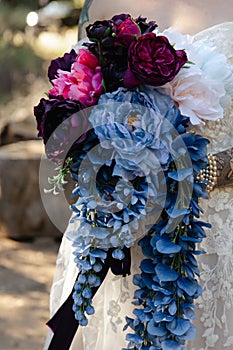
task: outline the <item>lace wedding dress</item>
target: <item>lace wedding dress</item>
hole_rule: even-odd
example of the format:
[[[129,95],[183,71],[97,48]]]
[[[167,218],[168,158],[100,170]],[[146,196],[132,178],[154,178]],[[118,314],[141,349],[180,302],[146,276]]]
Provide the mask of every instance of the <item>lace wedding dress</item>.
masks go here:
[[[188,344],[188,350],[233,349],[233,187],[225,187],[211,192],[209,200],[205,200],[200,204],[205,211],[205,221],[211,222],[212,228],[207,233],[207,237],[203,242],[202,247],[207,253],[199,257],[199,266],[201,270],[200,282],[203,288],[203,293],[197,302],[199,308],[195,323],[197,327],[197,338]],[[138,270],[142,257],[140,249],[136,243],[132,250],[132,257],[131,276],[125,277],[116,277],[110,271],[94,298],[95,314],[89,318],[88,326],[79,328],[71,346],[71,350],[119,350],[127,345],[123,330],[126,315],[131,316],[133,307],[131,303],[135,287],[132,282],[132,277]],[[71,243],[65,236],[69,232],[77,228],[77,224],[69,224],[61,245],[58,257],[55,277],[51,292],[51,314],[53,315],[70,293],[77,275],[77,271],[73,259]],[[200,132],[211,140],[209,152],[216,153],[233,147],[233,103],[231,108],[225,111],[225,117],[217,122],[207,122]],[[227,22],[205,30],[194,36],[199,40],[210,42],[226,55],[230,64],[233,64],[233,22]],[[44,350],[47,349],[51,335],[49,335]]]

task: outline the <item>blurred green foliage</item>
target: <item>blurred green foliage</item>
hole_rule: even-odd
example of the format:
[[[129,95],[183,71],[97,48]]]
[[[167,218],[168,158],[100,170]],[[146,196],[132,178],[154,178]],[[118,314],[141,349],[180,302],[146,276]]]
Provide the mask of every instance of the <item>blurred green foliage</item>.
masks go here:
[[[17,6],[13,8],[8,4],[2,3],[0,1],[0,33],[2,34],[6,29],[10,29],[13,31],[21,30],[23,31],[25,27],[25,22],[27,14],[29,10],[27,7],[17,5]]]
[[[33,74],[36,76],[40,75],[42,67],[42,60],[34,54],[33,50],[30,46],[25,44],[21,46],[16,47],[10,43],[7,43],[0,39],[0,73],[1,77],[0,92],[0,103],[4,103],[9,101],[12,97],[12,93],[17,90],[23,92],[23,88],[27,94],[28,85],[28,81],[27,76]]]
[[[35,9],[36,1],[28,1],[17,1],[0,1],[0,74],[1,78],[0,91],[0,103],[8,102],[12,96],[12,92],[18,88],[22,89],[27,87],[27,80],[26,78],[28,74],[33,74],[37,75],[41,72],[43,60],[36,56],[32,48],[24,40],[24,34],[26,23],[26,17],[28,12]]]
[[[0,74],[1,78],[0,89],[0,104],[11,100],[13,91],[20,89],[20,91],[25,91],[29,87],[27,76],[44,76],[43,63],[44,63],[43,59],[35,54],[34,50],[27,37],[26,19],[27,15],[30,11],[36,11],[50,2],[49,0],[0,0]],[[80,8],[83,4],[83,0],[65,0],[70,2],[75,9]]]
[[[0,3],[6,4],[12,7],[18,6],[20,4],[22,6],[27,7],[32,9],[34,8],[35,10],[38,6],[38,1],[32,0],[20,0],[20,3],[19,0],[1,0]]]

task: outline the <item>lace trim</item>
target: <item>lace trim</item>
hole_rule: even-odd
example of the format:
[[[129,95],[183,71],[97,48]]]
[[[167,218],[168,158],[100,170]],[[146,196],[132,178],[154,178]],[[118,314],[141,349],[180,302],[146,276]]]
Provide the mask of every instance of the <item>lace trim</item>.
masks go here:
[[[203,202],[202,206],[205,210],[205,220],[211,223],[212,227],[207,233],[207,237],[202,243],[201,248],[206,250],[206,254],[199,257],[199,264],[201,272],[200,278],[203,291],[202,296],[198,299],[197,303],[199,307],[199,319],[198,330],[203,333],[200,337],[202,338],[194,347],[191,346],[191,350],[207,350],[211,348],[219,349],[228,348],[232,349],[233,341],[232,329],[233,325],[233,320],[232,316],[233,310],[233,221],[233,188],[225,188],[221,190],[217,189],[212,192],[208,201]],[[206,345],[201,347],[203,343]]]
[[[200,333],[197,338],[190,347],[191,350],[226,349],[224,348],[232,349],[233,343],[233,335],[232,331],[233,327],[233,223],[233,188],[227,188],[217,189],[212,192],[208,201],[203,201],[201,205],[205,212],[204,220],[209,222],[212,226],[211,230],[207,233],[207,237],[202,243],[201,247],[206,251],[206,255],[199,257],[199,264],[201,272],[200,278],[203,289],[202,297],[198,299],[199,313],[199,319],[197,322],[197,328]],[[207,122],[205,126],[200,127],[200,132],[211,140],[209,152],[216,153],[233,147],[233,125],[232,121],[233,115],[233,103],[227,111],[226,109],[224,118],[215,123],[211,122]],[[233,65],[233,23],[225,23],[223,24],[206,30],[197,35],[195,39],[210,42],[228,57],[228,62]]]
[[[121,280],[119,294],[119,295],[117,299],[113,299],[109,301],[109,306],[107,310],[107,315],[111,316],[110,317],[110,323],[113,331],[117,334],[118,330],[120,324],[121,331],[125,324],[125,320],[121,316],[120,318],[121,312],[122,307],[121,309],[122,304],[126,303],[130,298],[129,288],[129,284],[126,278],[119,277],[121,278]],[[113,284],[115,282],[120,278],[116,277],[112,279]]]

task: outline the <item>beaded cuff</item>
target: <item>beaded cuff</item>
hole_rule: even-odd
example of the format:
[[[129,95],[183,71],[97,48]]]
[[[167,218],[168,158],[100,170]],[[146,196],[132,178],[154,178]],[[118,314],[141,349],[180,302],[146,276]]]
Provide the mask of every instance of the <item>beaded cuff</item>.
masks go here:
[[[202,182],[203,182],[207,183],[207,187],[206,190],[208,193],[212,191],[217,184],[218,167],[217,166],[217,158],[215,155],[209,154],[207,155],[208,161],[208,165],[206,168],[202,169],[199,175],[198,174],[198,179]]]

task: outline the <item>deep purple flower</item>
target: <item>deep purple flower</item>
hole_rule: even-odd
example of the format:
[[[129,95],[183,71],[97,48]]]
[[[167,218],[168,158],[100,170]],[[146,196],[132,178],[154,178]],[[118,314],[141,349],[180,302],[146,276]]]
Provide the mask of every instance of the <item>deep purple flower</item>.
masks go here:
[[[46,99],[42,98],[37,106],[34,107],[34,113],[36,117],[37,122],[38,136],[43,138],[45,144],[46,144],[50,136],[63,121],[84,108],[86,108],[80,102],[75,100],[65,99],[61,96],[57,96],[50,99]],[[85,120],[85,125],[87,122]]]
[[[132,87],[141,84],[148,84],[154,86],[161,86],[172,80],[187,61],[187,57],[184,50],[175,50],[166,37],[162,36],[158,36],[154,33],[148,33],[138,38],[138,41],[132,43],[129,49],[128,55],[129,67],[125,75],[124,80],[126,87]]]
[[[65,71],[69,71],[71,70],[71,66],[75,60],[77,56],[77,54],[73,48],[70,52],[71,53],[65,53],[63,57],[59,57],[56,59],[52,60],[50,65],[48,69],[48,76],[50,80],[51,81],[57,77],[57,73],[58,69],[64,70]]]
[[[86,32],[89,39],[93,41],[101,40],[102,39],[112,34],[112,29],[114,25],[114,23],[110,20],[104,20],[102,21],[96,21],[92,24],[91,24],[86,28]]]
[[[151,32],[157,27],[158,27],[158,26],[155,21],[151,21],[147,22],[147,18],[146,18],[139,16],[139,17],[135,19],[135,21],[139,26],[142,34],[150,33]]]
[[[91,42],[83,44],[88,48],[88,50],[92,53],[97,57],[99,62],[102,67],[107,65],[110,61],[114,60],[115,52],[114,45],[115,39],[114,35],[116,31],[116,28],[113,21],[109,20],[104,20],[102,21],[97,21],[89,25],[86,29],[87,35]]]
[[[128,14],[119,14],[121,15],[116,15],[114,16],[109,20],[96,21],[92,24],[91,24],[86,28],[86,32],[89,39],[95,41],[99,41],[103,39],[103,38],[110,37],[113,35],[111,34],[116,32],[116,27],[120,25],[125,21],[132,17]]]
[[[73,143],[77,145],[86,140],[87,132],[91,128],[86,111],[85,106],[78,101],[75,100],[65,99],[59,96],[48,99],[41,99],[39,104],[34,108],[34,112],[37,122],[38,136],[43,138],[43,140],[46,145],[46,153],[49,159],[55,160],[57,162],[63,161],[66,157]],[[61,128],[58,126],[62,124]]]
[[[129,18],[131,18],[130,14],[118,14],[120,15],[115,15],[111,18],[111,22],[112,20],[116,26],[118,26],[123,22]]]

